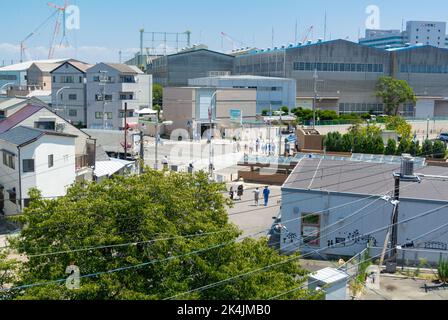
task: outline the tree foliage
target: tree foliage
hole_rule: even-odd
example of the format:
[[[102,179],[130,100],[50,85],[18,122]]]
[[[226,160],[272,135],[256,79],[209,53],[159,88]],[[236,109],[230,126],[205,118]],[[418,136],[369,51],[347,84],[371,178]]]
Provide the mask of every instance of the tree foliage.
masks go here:
[[[394,117],[387,117],[385,125],[386,126],[386,130],[395,131],[404,139],[411,139],[412,131],[412,126],[406,120],[401,117],[397,116],[392,116]]]
[[[378,82],[376,88],[376,95],[382,99],[385,106],[385,112],[389,115],[398,116],[399,107],[404,103],[411,102],[415,104],[416,102],[416,97],[414,92],[412,88],[405,80],[401,80],[395,79],[391,77],[381,77]]]
[[[25,227],[20,235],[12,244],[15,250],[28,257],[28,261],[21,266],[15,286],[66,279],[66,267],[73,264],[80,268],[81,276],[96,274],[82,279],[80,290],[68,290],[63,283],[47,284],[13,292],[16,299],[95,299],[99,300],[162,299],[234,277],[233,281],[178,297],[180,299],[228,300],[243,299],[266,299],[283,292],[302,287],[306,274],[293,256],[284,257],[268,247],[266,239],[237,241],[241,233],[228,219],[227,209],[231,204],[224,195],[225,185],[210,182],[206,173],[190,174],[171,174],[148,170],[141,176],[119,177],[103,182],[72,186],[66,196],[55,200],[43,200],[37,191],[31,191],[31,204],[19,220]],[[296,290],[285,297],[289,299],[311,298],[304,290]],[[277,266],[242,277],[236,276],[273,265]]]
[[[385,150],[385,155],[395,155],[397,151],[397,145],[395,140],[393,139],[389,139]]]
[[[159,84],[153,84],[153,105],[160,105],[160,107],[163,103],[163,86]]]

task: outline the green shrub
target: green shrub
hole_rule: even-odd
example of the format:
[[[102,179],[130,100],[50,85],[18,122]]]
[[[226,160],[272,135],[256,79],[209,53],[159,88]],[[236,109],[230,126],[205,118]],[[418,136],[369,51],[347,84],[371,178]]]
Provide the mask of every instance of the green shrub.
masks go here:
[[[384,155],[395,155],[397,151],[397,147],[396,142],[394,139],[389,139],[384,153],[386,154]]]
[[[444,283],[448,283],[448,261],[442,259],[439,263],[437,268],[439,280]]]
[[[410,153],[411,145],[411,141],[408,139],[404,139],[402,138],[397,149],[397,155],[399,156],[403,154]]]
[[[373,141],[373,145],[372,154],[384,154],[385,146],[384,147],[384,142],[381,136],[376,136]]]
[[[430,157],[433,153],[433,142],[429,140],[425,140],[422,147],[421,154],[423,156],[425,156]]]
[[[444,159],[446,155],[447,147],[445,143],[441,141],[437,140],[438,141],[435,141],[433,148],[433,157],[439,159]]]

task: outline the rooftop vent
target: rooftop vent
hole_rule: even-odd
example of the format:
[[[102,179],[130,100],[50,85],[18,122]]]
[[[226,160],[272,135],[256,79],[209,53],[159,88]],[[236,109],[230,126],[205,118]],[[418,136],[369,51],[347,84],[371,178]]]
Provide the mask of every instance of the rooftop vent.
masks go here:
[[[406,181],[413,181],[417,182],[421,180],[420,179],[414,172],[415,162],[415,158],[413,157],[409,154],[403,154],[402,157],[401,162],[400,179]]]
[[[323,42],[323,39],[321,38],[320,37],[317,41],[317,43],[319,43]]]
[[[297,42],[299,43],[296,45],[301,46],[304,44],[302,42]]]
[[[313,43],[312,40],[308,40],[307,43],[308,44],[312,44]]]

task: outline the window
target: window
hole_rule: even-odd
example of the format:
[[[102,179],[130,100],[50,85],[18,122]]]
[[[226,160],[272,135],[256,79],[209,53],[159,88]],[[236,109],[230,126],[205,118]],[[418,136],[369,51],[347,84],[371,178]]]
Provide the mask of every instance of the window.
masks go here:
[[[135,83],[135,79],[134,76],[120,76],[120,82],[125,83]]]
[[[70,109],[69,112],[69,116],[72,117],[77,117],[77,110]]]
[[[23,172],[26,173],[30,173],[35,171],[34,164],[34,159],[24,159],[23,162]]]
[[[104,114],[101,112],[95,112],[95,119],[101,119],[104,117],[102,115]]]
[[[49,155],[48,158],[48,168],[52,168],[54,165],[54,155]]]
[[[15,155],[7,151],[3,151],[3,164],[8,167],[12,169],[15,169]]]
[[[304,213],[302,217],[301,234],[304,243],[309,245],[316,246],[320,246],[320,222],[322,216],[308,213]]]
[[[33,126],[37,129],[47,130],[54,131],[56,128],[56,123],[53,121],[37,121],[39,122],[35,122],[35,126]]]
[[[61,83],[74,83],[74,77],[72,76],[61,76]]]
[[[73,101],[76,100],[77,100],[77,94],[69,94],[69,100]]]
[[[9,199],[12,203],[16,204],[17,198],[16,189],[14,188],[12,189],[7,191],[9,195]]]
[[[81,76],[79,76],[79,83],[83,83],[83,77]]]
[[[53,83],[56,83],[56,77],[54,76],[51,78],[53,79]]]

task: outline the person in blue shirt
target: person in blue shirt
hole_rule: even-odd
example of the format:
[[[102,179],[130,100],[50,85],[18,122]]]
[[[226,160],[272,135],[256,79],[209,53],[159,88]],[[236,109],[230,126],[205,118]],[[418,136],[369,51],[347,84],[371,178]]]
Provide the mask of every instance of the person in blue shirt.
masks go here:
[[[268,205],[270,193],[269,187],[267,185],[263,191],[264,201],[264,203],[265,207],[269,206]]]

